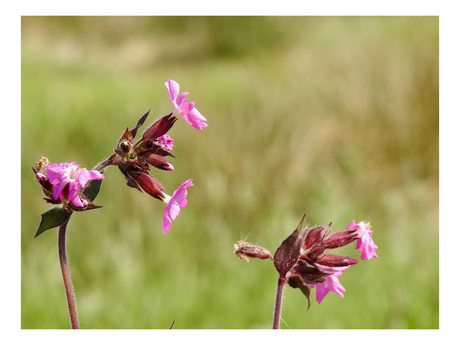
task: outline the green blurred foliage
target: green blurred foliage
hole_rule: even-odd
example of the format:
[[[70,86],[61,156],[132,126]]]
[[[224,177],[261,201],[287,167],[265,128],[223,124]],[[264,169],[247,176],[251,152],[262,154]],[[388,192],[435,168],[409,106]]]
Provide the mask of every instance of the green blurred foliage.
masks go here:
[[[69,224],[67,250],[82,328],[168,328],[175,319],[175,328],[271,328],[277,274],[271,262],[252,259],[249,264],[233,255],[233,244],[242,238],[273,251],[296,227],[304,212],[312,225],[333,222],[333,232],[345,229],[351,220],[371,222],[379,258],[353,266],[339,279],[347,291],[343,299],[331,293],[307,312],[307,302],[300,291],[288,288],[285,293],[282,328],[439,328],[439,164],[439,17],[22,17],[22,220],[22,328],[70,328],[57,253],[57,231],[50,230],[34,240],[41,214],[49,209],[30,168],[44,155],[53,163],[74,161],[89,169],[110,155],[125,127],[132,127],[149,108],[152,112],[144,127],[172,110],[163,82],[175,79],[210,124],[201,132],[179,120],[169,134],[175,139],[173,164],[175,172],[153,171],[170,194],[186,179],[193,178],[195,186],[189,188],[189,204],[166,235],[161,233],[162,203],[130,187],[116,167],[109,168],[96,203],[104,208],[74,215]],[[351,245],[334,252],[358,258],[359,254]]]

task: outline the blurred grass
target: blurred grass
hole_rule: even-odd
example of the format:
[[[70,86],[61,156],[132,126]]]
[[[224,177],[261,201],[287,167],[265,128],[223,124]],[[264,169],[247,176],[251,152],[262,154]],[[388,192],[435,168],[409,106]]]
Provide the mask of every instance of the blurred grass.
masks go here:
[[[147,124],[172,110],[163,81],[174,78],[208,120],[209,127],[199,132],[181,120],[169,133],[175,140],[174,172],[153,172],[171,194],[185,179],[193,178],[195,186],[189,189],[189,204],[165,236],[161,231],[162,203],[127,186],[121,173],[115,168],[108,169],[97,202],[103,209],[74,215],[68,229],[68,254],[82,328],[168,328],[175,319],[175,328],[271,328],[277,274],[270,261],[253,260],[248,264],[233,255],[233,243],[243,238],[274,251],[281,241],[295,228],[304,212],[313,225],[333,222],[333,231],[343,230],[351,220],[371,222],[380,259],[359,263],[341,277],[345,299],[330,293],[319,306],[315,301],[307,313],[305,297],[298,290],[286,289],[282,318],[290,328],[439,328],[439,229],[438,225],[439,17],[22,17],[22,328],[69,328],[67,309],[58,263],[56,229],[32,239],[47,206],[30,168],[44,155],[52,162],[75,161],[89,169],[109,155],[125,128],[134,126],[140,116],[152,109]],[[349,246],[338,252],[357,258],[360,254]]]

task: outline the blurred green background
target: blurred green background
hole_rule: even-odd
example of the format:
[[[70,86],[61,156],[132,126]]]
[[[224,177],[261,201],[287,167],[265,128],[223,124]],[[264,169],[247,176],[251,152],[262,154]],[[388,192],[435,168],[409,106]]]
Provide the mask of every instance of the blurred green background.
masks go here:
[[[22,17],[22,328],[70,328],[57,253],[57,232],[55,228],[34,239],[42,213],[49,209],[30,168],[44,155],[53,163],[77,161],[82,167],[91,168],[111,154],[121,134],[151,108],[151,114],[141,131],[156,118],[173,111],[163,82],[174,78],[210,124],[201,132],[179,120],[169,134],[174,138],[174,172],[152,171],[170,194],[186,179],[193,178],[195,186],[189,188],[188,204],[167,234],[161,233],[162,203],[128,186],[117,167],[108,168],[96,203],[105,206],[99,210],[74,214],[69,225],[67,248],[81,328],[168,328],[174,320],[176,329],[271,328],[277,273],[271,262],[252,259],[249,264],[233,255],[233,243],[245,238],[274,252],[281,241],[293,231],[305,212],[312,225],[332,223],[333,232],[345,229],[351,220],[371,222],[379,257],[353,266],[339,279],[346,290],[344,299],[330,293],[319,306],[314,300],[309,311],[301,290],[286,288],[281,328],[439,328],[439,152],[439,17]],[[360,258],[352,245],[333,252]]]

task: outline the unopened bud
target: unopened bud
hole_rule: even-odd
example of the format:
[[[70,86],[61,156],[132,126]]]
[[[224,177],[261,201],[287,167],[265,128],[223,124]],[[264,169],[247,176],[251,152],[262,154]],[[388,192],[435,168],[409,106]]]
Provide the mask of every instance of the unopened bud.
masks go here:
[[[146,139],[151,140],[153,141],[167,133],[172,127],[177,119],[177,117],[172,116],[172,113],[162,117],[156,121],[149,127],[144,131],[142,139]]]
[[[352,265],[357,263],[358,262],[354,259],[347,256],[338,255],[332,254],[325,254],[315,258],[315,262],[320,265],[330,267],[340,267]]]
[[[350,230],[352,231],[341,231],[333,234],[326,238],[323,242],[323,243],[327,248],[328,249],[332,249],[345,246],[351,243],[357,239],[357,234],[355,230]]]
[[[307,232],[305,235],[305,241],[302,248],[304,250],[306,250],[310,248],[315,244],[321,243],[324,239],[329,233],[330,231],[330,227],[332,223],[329,223],[331,224],[318,226],[317,227],[307,230]]]
[[[135,173],[131,173],[132,178],[135,180],[146,193],[159,200],[163,200],[165,194],[164,189],[160,183],[155,179],[146,173],[142,172],[137,172]]]
[[[174,171],[174,167],[164,158],[156,154],[150,154],[145,157],[146,161],[153,166],[159,169],[170,171]]]
[[[263,260],[269,258],[273,260],[271,253],[266,248],[252,245],[247,242],[243,241],[239,241],[234,244],[234,249],[235,247],[234,253],[241,259],[245,259],[248,263],[249,261],[248,257],[254,258],[258,258]]]

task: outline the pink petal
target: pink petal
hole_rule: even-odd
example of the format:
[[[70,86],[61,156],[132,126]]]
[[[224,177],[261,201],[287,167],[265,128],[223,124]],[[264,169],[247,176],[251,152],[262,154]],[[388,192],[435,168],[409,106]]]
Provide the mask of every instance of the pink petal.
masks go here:
[[[55,180],[52,182],[58,182],[56,183],[51,183],[55,185],[55,187],[53,190],[53,196],[56,201],[58,197],[62,192],[65,187],[70,181],[70,179],[66,178],[65,177],[59,181],[60,180]],[[62,197],[61,198],[62,200]]]
[[[186,100],[181,104],[180,103],[179,108],[181,112],[181,114],[185,115],[189,113],[193,110],[194,106],[194,102],[189,102]]]
[[[176,103],[179,107],[183,102],[186,96],[186,95],[190,94],[187,92],[185,92],[181,94],[177,97],[176,102]]]
[[[340,284],[338,277],[334,276],[331,276],[325,279],[328,284],[328,288],[329,290],[343,298],[343,292],[345,292],[346,291],[344,287]]]
[[[343,298],[343,292],[345,292],[346,291],[340,283],[338,277],[333,275],[326,277],[326,282],[317,285],[316,299],[318,303],[321,303],[322,299],[326,296],[329,291],[331,291],[336,294]]]
[[[317,288],[316,295],[316,299],[318,303],[321,303],[322,299],[327,295],[330,290],[343,298],[343,292],[346,291],[340,283],[338,278],[342,273],[351,266],[337,267],[332,268],[320,265],[319,266],[327,272],[328,271],[333,274],[325,278],[326,282],[310,286]]]
[[[173,80],[172,81],[171,79],[166,82],[165,81],[165,85],[168,90],[168,94],[171,102],[176,106],[176,102],[175,100],[179,92],[179,84]]]
[[[74,162],[70,163],[52,164],[46,168],[48,178],[50,183],[56,187],[53,190],[53,197],[56,201],[59,196],[63,200],[64,196],[60,194],[65,187],[70,181],[69,170],[73,167],[78,165]]]
[[[91,181],[92,180],[102,180],[104,179],[104,175],[100,172],[97,170],[92,170],[90,171],[89,172]]]
[[[354,220],[349,224],[349,227],[348,225],[347,230],[353,230],[357,228],[358,228],[358,224],[356,224]]]
[[[75,206],[79,207],[83,207],[87,205],[87,204],[85,205],[83,204],[81,199],[78,197],[78,193],[75,197],[71,198],[69,194],[69,201],[71,201]]]
[[[82,189],[91,179],[91,175],[87,169],[86,168],[82,168],[77,178],[76,177],[76,181]]]
[[[186,187],[193,186],[192,179],[191,179],[184,182],[173,194],[169,202],[165,207],[163,215],[163,220],[162,229],[163,233],[170,231],[171,227],[171,221],[176,219],[179,215],[181,208],[187,207],[187,199],[186,201],[187,192]]]
[[[326,288],[325,283],[321,283],[323,284],[317,284],[316,289],[316,299],[318,303],[319,305],[323,299],[327,294],[330,291]]]
[[[53,183],[55,180],[59,180],[60,182],[60,178],[62,174],[62,172],[61,174],[62,169],[59,165],[55,164],[51,164],[53,165],[49,165],[46,169],[46,172],[49,180],[51,184],[56,184],[59,182],[57,181],[54,183]]]
[[[379,258],[375,252],[378,248],[373,241],[372,237],[372,233],[370,227],[368,223],[367,224],[362,221],[357,224],[353,221],[351,222],[348,228],[349,230],[356,229],[357,237],[357,243],[356,248],[362,253],[361,258],[363,260],[369,260],[374,257],[375,258]]]
[[[179,201],[178,202],[178,206],[179,204],[180,208],[185,208],[187,206],[188,202],[185,198],[183,199]]]
[[[180,212],[180,205],[176,203],[170,203],[169,206],[170,206],[167,213],[167,216],[171,221],[176,219],[179,216]]]
[[[370,236],[366,236],[361,239],[358,239],[356,249],[358,249],[361,253],[362,251],[361,260],[369,260],[374,257],[374,258],[378,258],[378,257],[375,251],[378,248],[373,241],[373,240]]]
[[[193,117],[200,121],[207,121],[207,119],[195,108],[194,108],[188,113],[194,116]]]
[[[190,179],[186,181],[174,192],[170,203],[173,202],[180,202],[180,201],[185,199],[187,195],[187,187],[193,186],[192,179]]]
[[[164,150],[168,151],[168,152],[172,150],[174,141],[172,140],[170,136],[165,134],[165,135],[162,136],[156,139],[158,145],[162,147]]]
[[[195,108],[186,114],[182,114],[182,116],[186,122],[187,122],[195,128],[199,130],[203,130],[201,129],[208,126],[208,125],[201,121],[206,121],[206,120],[199,112],[196,108]]]
[[[208,121],[198,112],[200,111],[196,110],[194,102],[189,102],[184,98],[190,93],[186,92],[179,94],[179,84],[173,80],[169,79],[165,84],[168,90],[168,94],[171,101],[174,105],[175,111],[173,112],[174,116],[178,116],[179,114],[191,125],[199,130],[208,126],[204,121]]]
[[[74,198],[78,197],[78,192],[80,188],[80,187],[77,182],[71,181],[69,184],[69,189],[68,198],[69,200],[73,200]]]
[[[165,233],[169,232],[171,229],[171,221],[167,216],[167,215],[166,208],[163,217],[162,232]]]

